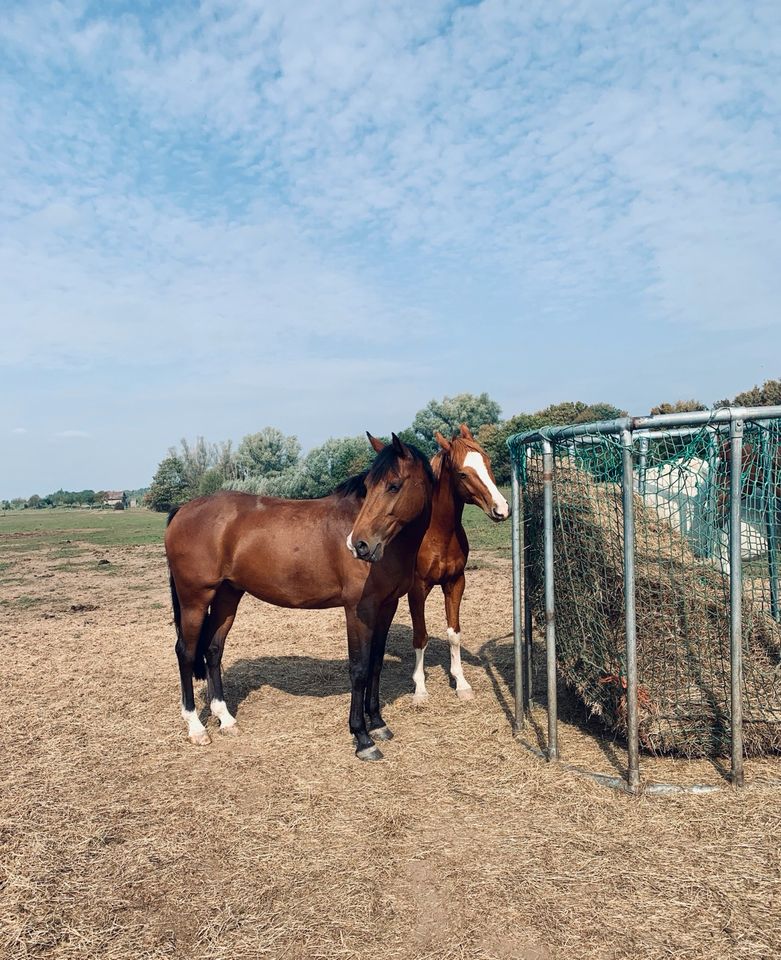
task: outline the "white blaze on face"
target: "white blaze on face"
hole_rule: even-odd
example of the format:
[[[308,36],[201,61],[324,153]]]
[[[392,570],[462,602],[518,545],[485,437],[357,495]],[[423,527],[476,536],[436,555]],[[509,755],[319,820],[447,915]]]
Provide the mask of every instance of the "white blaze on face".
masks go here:
[[[346,540],[346,544],[353,556],[357,559],[358,555],[353,545],[352,538],[352,530]]]
[[[464,459],[464,466],[473,469],[490,494],[493,504],[494,511],[499,517],[504,518],[509,517],[509,506],[505,498],[503,497],[488,473],[483,456],[476,451],[470,451]]]

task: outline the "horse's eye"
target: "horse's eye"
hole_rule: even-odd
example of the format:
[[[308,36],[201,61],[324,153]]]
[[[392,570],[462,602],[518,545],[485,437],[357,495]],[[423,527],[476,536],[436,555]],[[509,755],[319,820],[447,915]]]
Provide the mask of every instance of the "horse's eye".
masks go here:
[[[466,472],[459,472],[459,477],[462,479],[466,479],[467,477],[467,476]]]
[[[393,492],[394,493],[399,491],[400,489],[400,484],[396,483],[389,483],[387,488],[389,492]]]

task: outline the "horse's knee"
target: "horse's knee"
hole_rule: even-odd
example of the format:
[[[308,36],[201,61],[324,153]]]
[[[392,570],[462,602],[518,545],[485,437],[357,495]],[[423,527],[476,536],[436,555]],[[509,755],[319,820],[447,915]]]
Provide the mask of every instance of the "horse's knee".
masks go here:
[[[359,663],[361,664],[350,664],[350,676],[353,687],[361,687],[366,686],[369,676],[369,664]]]

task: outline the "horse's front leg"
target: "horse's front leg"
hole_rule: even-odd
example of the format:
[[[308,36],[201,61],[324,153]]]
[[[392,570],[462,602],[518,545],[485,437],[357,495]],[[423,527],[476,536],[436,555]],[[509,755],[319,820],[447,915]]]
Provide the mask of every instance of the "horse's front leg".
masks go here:
[[[371,651],[376,613],[363,611],[353,607],[345,607],[348,641],[348,652],[350,664],[351,694],[351,703],[349,717],[349,728],[355,740],[357,757],[362,760],[382,760],[382,755],[367,730],[364,712],[364,705],[371,664]]]
[[[370,659],[370,677],[366,692],[365,703],[365,711],[369,718],[368,732],[377,740],[390,740],[393,736],[393,732],[387,726],[380,713],[380,699],[379,692],[381,671],[383,667],[387,635],[398,605],[398,600],[394,599],[380,609],[376,621],[372,639]]]
[[[460,638],[460,606],[465,587],[465,578],[463,572],[458,578],[443,585],[442,589],[445,597],[446,617],[448,625],[447,630],[451,658],[450,673],[456,684],[456,692],[458,697],[463,700],[471,699],[474,695],[471,687],[464,675],[461,663]]]
[[[416,705],[421,705],[427,700],[428,694],[425,684],[424,657],[428,638],[425,617],[425,608],[426,600],[431,588],[428,583],[416,576],[408,595],[408,600],[413,626],[413,645],[415,652],[415,666],[412,678],[415,686],[412,702]]]

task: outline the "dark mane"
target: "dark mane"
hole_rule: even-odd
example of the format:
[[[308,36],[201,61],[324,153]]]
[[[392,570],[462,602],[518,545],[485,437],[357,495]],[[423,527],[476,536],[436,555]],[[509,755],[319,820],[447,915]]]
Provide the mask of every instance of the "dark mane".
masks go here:
[[[333,493],[344,497],[355,496],[359,499],[365,498],[367,492],[365,482],[367,476],[369,471],[364,471],[363,473],[350,477],[342,482],[334,489]]]
[[[334,489],[333,493],[343,497],[354,496],[362,500],[367,494],[366,481],[377,482],[383,480],[394,468],[399,458],[399,455],[389,443],[375,458],[370,469],[360,474],[351,477],[345,480]],[[423,453],[416,447],[410,444],[404,444],[413,457],[423,465],[428,476],[434,483],[434,474],[430,463]]]
[[[399,459],[399,455],[390,443],[377,455],[368,473],[368,477],[373,481],[379,481],[385,478],[392,470]],[[416,460],[422,464],[430,480],[435,481],[430,462],[419,449],[411,444],[405,444],[405,446]]]

